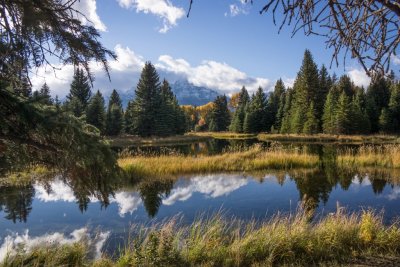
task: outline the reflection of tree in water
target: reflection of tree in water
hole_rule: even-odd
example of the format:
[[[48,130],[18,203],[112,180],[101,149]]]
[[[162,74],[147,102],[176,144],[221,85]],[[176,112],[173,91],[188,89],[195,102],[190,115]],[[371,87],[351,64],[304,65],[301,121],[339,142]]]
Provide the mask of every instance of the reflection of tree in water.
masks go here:
[[[0,187],[0,211],[4,211],[6,219],[11,220],[15,223],[18,221],[21,222],[26,222],[29,215],[32,209],[32,203],[35,192],[33,186],[31,184],[23,186],[14,186]]]
[[[139,185],[139,191],[145,208],[149,216],[149,217],[153,217],[157,214],[162,202],[162,197],[168,197],[173,187],[174,182],[171,180],[162,181],[158,181],[148,182],[144,182]]]

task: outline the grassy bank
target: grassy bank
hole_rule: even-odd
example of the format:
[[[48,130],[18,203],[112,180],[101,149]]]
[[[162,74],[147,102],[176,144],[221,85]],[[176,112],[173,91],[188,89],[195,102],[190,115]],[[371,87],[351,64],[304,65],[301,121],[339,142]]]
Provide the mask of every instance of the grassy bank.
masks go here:
[[[287,170],[297,168],[317,168],[321,162],[318,155],[306,153],[306,151],[294,149],[287,149],[277,146],[265,149],[260,146],[253,146],[248,149],[240,151],[230,151],[217,155],[200,155],[196,157],[176,154],[156,156],[152,155],[147,155],[125,156],[118,160],[119,166],[129,174],[142,177],[181,174],[190,174],[220,172],[232,172],[268,170]],[[389,145],[373,146],[365,145],[355,149],[350,149],[338,150],[334,161],[330,164],[335,164],[341,168],[355,169],[360,168],[371,168],[400,169],[400,145]]]
[[[128,157],[120,158],[118,161],[119,166],[128,173],[137,176],[155,176],[179,174],[189,174],[219,172],[252,171],[271,169],[311,168],[318,166],[318,156],[314,155],[310,155],[298,150],[283,150],[279,148],[262,149],[260,146],[254,146],[249,149],[244,151],[231,151],[216,155],[209,156],[205,155],[201,155],[196,157],[179,155],[143,156]]]
[[[396,143],[400,143],[400,136],[380,135],[340,135],[318,134],[313,135],[291,134],[258,134],[257,138],[262,141],[270,141],[293,142],[301,142],[324,143],[340,143],[363,144],[379,144]]]
[[[205,136],[200,135],[196,135],[184,134],[186,135],[181,135],[165,137],[155,137],[143,138],[136,136],[124,135],[126,136],[108,137],[106,138],[110,145],[110,146],[115,147],[140,146],[149,146],[166,145],[170,145],[186,143],[190,143],[209,140],[211,137],[204,135]]]
[[[257,134],[238,133],[230,132],[193,132],[186,134],[190,136],[209,137],[217,139],[244,139],[257,138]]]
[[[152,227],[137,226],[131,235],[130,239],[122,250],[113,260],[104,256],[102,259],[92,262],[85,257],[84,246],[73,245],[69,249],[65,247],[61,250],[53,247],[39,248],[33,251],[8,257],[3,264],[4,267],[15,266],[128,266],[279,266],[283,265],[298,266],[346,264],[362,263],[395,266],[400,257],[400,231],[399,224],[383,225],[382,220],[382,215],[371,211],[364,211],[360,213],[346,214],[339,208],[336,213],[328,215],[317,222],[310,222],[310,214],[300,211],[294,215],[278,215],[262,223],[246,222],[232,219],[228,220],[219,215],[197,220],[188,226],[180,225],[179,220],[174,219]]]

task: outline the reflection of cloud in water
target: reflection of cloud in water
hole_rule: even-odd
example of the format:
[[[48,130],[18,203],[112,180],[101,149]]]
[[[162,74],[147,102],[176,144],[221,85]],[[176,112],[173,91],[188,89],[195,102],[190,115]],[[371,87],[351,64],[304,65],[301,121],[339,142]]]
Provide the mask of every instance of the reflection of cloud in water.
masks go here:
[[[168,205],[173,205],[177,201],[184,201],[190,198],[194,192],[198,192],[206,195],[210,197],[215,198],[220,196],[227,195],[230,193],[247,184],[248,180],[244,176],[240,175],[234,175],[220,174],[218,175],[214,175],[198,176],[191,178],[188,182],[183,185],[180,185],[173,189],[169,197],[163,200],[163,204]]]
[[[142,201],[138,193],[134,192],[133,193],[123,192],[119,192],[115,194],[115,198],[110,199],[112,203],[114,202],[118,204],[119,208],[119,216],[124,217],[126,213],[128,213],[132,214],[139,207],[142,202]]]
[[[85,227],[73,231],[69,236],[64,235],[63,233],[57,232],[36,237],[30,237],[28,231],[21,235],[17,233],[15,234],[6,236],[0,248],[0,263],[8,256],[12,256],[18,249],[23,249],[23,251],[28,253],[37,247],[53,247],[56,245],[66,245],[71,244],[85,240],[88,244],[89,250],[90,255],[95,259],[100,258],[102,249],[106,241],[109,236],[110,232],[101,232],[97,233],[94,237],[89,234],[89,229]]]
[[[37,197],[40,201],[47,202],[61,201],[68,202],[75,202],[76,200],[73,190],[70,187],[60,180],[57,179],[53,181],[50,184],[51,191],[49,192],[46,191],[45,187],[39,184],[35,184],[34,186],[36,194],[36,199]]]
[[[391,192],[386,196],[387,199],[392,200],[398,200],[396,199],[400,198],[400,188],[399,186],[395,186]]]
[[[66,184],[60,180],[55,180],[50,183],[51,192],[47,192],[43,186],[39,184],[35,184],[36,198],[44,202],[55,202],[59,201],[70,202],[76,202],[77,200],[72,189]],[[126,213],[132,214],[139,207],[142,202],[140,197],[137,192],[119,192],[115,194],[115,197],[110,197],[110,203],[116,203],[119,208],[119,216],[124,217]],[[98,202],[98,198],[90,197],[91,202]]]
[[[360,175],[355,175],[353,179],[352,180],[352,184],[359,187],[371,186],[371,182],[368,175],[367,175],[363,177],[358,176]],[[360,181],[362,177],[362,181],[360,183]]]

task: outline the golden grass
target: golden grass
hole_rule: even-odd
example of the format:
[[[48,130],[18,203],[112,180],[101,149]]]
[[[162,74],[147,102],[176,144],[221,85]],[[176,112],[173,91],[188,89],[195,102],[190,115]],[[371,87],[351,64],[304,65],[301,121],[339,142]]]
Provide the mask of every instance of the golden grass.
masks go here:
[[[146,146],[167,145],[165,144],[171,145],[176,144],[189,143],[208,140],[211,137],[207,136],[194,135],[188,134],[184,134],[186,135],[181,135],[165,137],[153,137],[143,138],[136,136],[126,135],[114,137],[107,137],[107,140],[110,146],[116,147],[139,146]]]
[[[245,151],[240,151],[226,152],[222,154],[209,156],[201,155],[196,157],[179,155],[143,156],[129,157],[119,158],[118,163],[121,168],[130,174],[141,176],[154,176],[180,174],[186,174],[220,172],[249,171],[272,169],[312,168],[317,166],[319,161],[318,156],[307,154],[305,152],[297,150],[285,150],[278,148],[263,149],[259,146],[254,146]]]
[[[400,230],[398,222],[386,226],[383,222],[383,214],[368,210],[350,214],[344,213],[341,207],[336,213],[329,214],[318,221],[314,222],[310,220],[311,214],[303,210],[299,210],[296,214],[283,215],[279,214],[263,222],[252,221],[248,222],[238,220],[232,218],[228,219],[219,214],[209,217],[203,217],[196,220],[190,225],[182,225],[177,218],[150,227],[142,225],[135,226],[130,237],[119,255],[112,259],[104,255],[102,259],[95,261],[87,261],[81,247],[60,250],[56,247],[47,249],[39,249],[32,253],[24,254],[23,252],[8,258],[2,266],[33,266],[74,266],[208,266],[278,266],[287,265],[291,266],[338,265],[356,262],[368,262],[372,260],[378,262],[383,259],[389,259],[389,265],[394,267],[400,257]]]
[[[366,145],[360,147],[357,152],[355,149],[347,149],[342,153],[338,155],[337,163],[342,167],[349,168],[359,167],[357,168],[366,167],[371,167],[392,169],[396,169],[400,168],[400,145],[386,145],[376,146]]]
[[[257,138],[257,134],[242,133],[228,132],[193,132],[186,134],[190,136],[210,137],[217,139],[244,139]]]
[[[320,134],[309,135],[299,134],[271,134],[261,133],[263,134],[258,134],[257,139],[265,141],[277,141],[300,142],[314,142],[327,143],[325,142],[334,143],[345,143],[368,144],[373,144],[396,143],[400,143],[400,136],[384,135],[342,135]]]

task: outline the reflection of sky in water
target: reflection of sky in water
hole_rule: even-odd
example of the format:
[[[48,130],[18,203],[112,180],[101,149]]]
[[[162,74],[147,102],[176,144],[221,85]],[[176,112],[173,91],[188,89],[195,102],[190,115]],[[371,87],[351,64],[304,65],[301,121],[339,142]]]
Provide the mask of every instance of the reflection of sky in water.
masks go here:
[[[32,209],[27,218],[27,223],[15,222],[5,219],[6,213],[4,207],[0,214],[0,258],[5,252],[23,242],[29,243],[26,248],[29,249],[34,245],[49,241],[62,244],[76,241],[88,235],[95,236],[93,243],[93,255],[97,255],[109,235],[127,233],[132,224],[159,221],[181,214],[185,223],[189,223],[200,214],[218,212],[222,209],[225,214],[246,220],[251,219],[262,219],[278,212],[287,212],[295,210],[301,195],[328,195],[326,204],[320,198],[317,212],[325,214],[336,210],[337,203],[353,211],[370,206],[378,210],[384,209],[388,220],[400,215],[400,187],[383,184],[382,190],[377,193],[373,191],[374,181],[366,177],[352,176],[349,181],[349,188],[344,191],[337,181],[331,184],[319,177],[299,177],[295,179],[285,176],[283,185],[278,183],[276,176],[269,174],[258,180],[239,174],[217,174],[215,175],[199,175],[178,180],[169,191],[160,193],[160,206],[155,217],[151,220],[147,214],[145,201],[140,190],[117,190],[109,199],[110,205],[105,209],[99,200],[91,196],[87,210],[82,212],[78,209],[77,198],[70,186],[57,179],[50,183],[49,187],[38,183],[34,184],[35,195],[32,204]],[[97,229],[98,235],[93,235],[93,229]],[[317,190],[327,190],[322,192]]]

